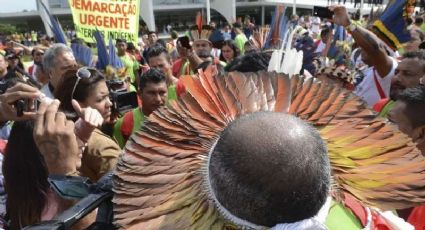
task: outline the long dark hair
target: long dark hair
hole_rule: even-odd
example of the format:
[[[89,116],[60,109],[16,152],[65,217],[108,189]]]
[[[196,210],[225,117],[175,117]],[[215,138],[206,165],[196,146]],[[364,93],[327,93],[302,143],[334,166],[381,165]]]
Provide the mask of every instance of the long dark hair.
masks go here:
[[[78,68],[73,68],[68,70],[63,74],[61,83],[60,83],[58,88],[56,89],[54,95],[61,103],[59,109],[65,113],[69,119],[71,119],[75,121],[78,117],[72,105],[72,99],[74,99],[80,102],[84,102],[89,96],[91,91],[96,87],[98,83],[105,80],[105,79],[102,73],[94,69],[89,69],[92,77],[80,79],[75,89],[74,94],[72,98],[72,91],[77,80],[77,75]]]
[[[43,157],[37,147],[33,138],[33,121],[24,121],[20,122],[15,122],[12,129],[5,152],[5,156],[2,169],[4,176],[5,191],[7,193],[6,208],[7,215],[10,220],[10,229],[20,229],[25,226],[40,222],[42,213],[47,203],[47,193],[49,189],[48,176],[48,170]]]
[[[230,40],[225,40],[227,41],[224,41],[221,47],[224,48],[222,47],[226,46],[230,47],[233,50],[234,54],[233,60],[234,59],[240,55],[240,50],[236,45],[234,41]],[[226,61],[221,51],[220,56],[220,61],[227,62],[227,59]]]

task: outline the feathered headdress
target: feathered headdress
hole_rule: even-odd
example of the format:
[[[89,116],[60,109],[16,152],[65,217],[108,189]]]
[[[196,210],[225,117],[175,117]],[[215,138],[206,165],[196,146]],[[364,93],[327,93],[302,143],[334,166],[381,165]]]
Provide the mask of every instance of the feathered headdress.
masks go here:
[[[251,44],[257,49],[259,50],[263,49],[263,48],[268,40],[267,40],[269,36],[270,30],[270,26],[266,25],[267,26],[263,26],[253,31],[253,32],[252,36],[250,40]]]
[[[214,201],[210,199],[210,191],[204,187],[205,177],[204,172],[212,146],[229,123],[245,114],[261,111],[272,111],[292,114],[312,124],[320,133],[327,145],[334,180],[337,185],[337,189],[352,195],[362,203],[387,210],[415,206],[425,202],[425,189],[422,185],[425,180],[425,160],[408,137],[398,131],[395,127],[376,117],[374,113],[368,109],[361,99],[338,87],[297,76],[290,78],[286,75],[267,72],[247,73],[232,72],[222,76],[214,75],[210,66],[205,72],[195,76],[185,76],[181,78],[188,92],[177,101],[171,102],[169,108],[162,108],[154,112],[147,120],[140,131],[132,135],[119,159],[114,177],[114,215],[116,225],[126,229],[230,229],[240,228],[221,216]]]
[[[94,31],[94,37],[96,41],[96,45],[98,52],[98,60],[96,66],[97,69],[104,70],[106,76],[108,80],[115,78],[121,78],[126,77],[127,74],[123,64],[117,55],[113,44],[112,37],[110,37],[109,42],[109,54],[106,46],[103,36],[99,30]]]
[[[373,31],[388,45],[395,50],[401,48],[403,43],[410,41],[410,32],[406,28],[406,20],[411,13],[410,11],[416,0],[397,0],[389,3],[387,7],[378,20],[374,21],[373,26]]]
[[[211,26],[207,25],[202,25],[200,28],[199,25],[195,25],[191,27],[189,31],[189,37],[190,37],[192,41],[203,40],[210,42],[209,39],[213,31]]]
[[[276,7],[274,15],[272,17],[272,21],[270,29],[265,43],[263,48],[267,49],[272,47],[277,48],[281,47],[280,46],[283,42],[284,38],[287,28],[287,21],[288,21],[285,15],[286,7],[282,5],[281,5],[276,6]]]
[[[91,66],[92,64],[92,52],[90,48],[82,44],[75,42],[77,43],[71,43],[71,48],[73,52],[75,58],[78,63],[85,66]]]

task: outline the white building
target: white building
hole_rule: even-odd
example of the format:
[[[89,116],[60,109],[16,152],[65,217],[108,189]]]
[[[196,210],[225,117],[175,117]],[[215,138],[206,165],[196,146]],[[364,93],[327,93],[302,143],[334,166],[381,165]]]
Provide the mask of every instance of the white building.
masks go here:
[[[291,14],[295,1],[297,14],[302,15],[307,13],[311,13],[313,6],[327,6],[330,1],[326,0],[141,0],[141,18],[148,26],[150,30],[156,30],[161,33],[168,24],[178,30],[182,30],[187,26],[193,24],[195,20],[196,12],[203,10],[205,16],[208,14],[207,6],[211,5],[211,19],[219,24],[223,23],[236,20],[236,18],[248,15],[254,20],[256,24],[265,24],[270,23],[271,18],[274,8],[277,4],[284,4],[289,8],[286,14]],[[42,26],[39,12],[41,9],[34,11],[11,13],[0,13],[0,21],[5,22],[18,23],[26,23],[31,27],[29,28]],[[69,7],[68,0],[40,0],[46,3],[53,14],[57,16],[63,25],[72,25],[72,21],[71,12]],[[360,5],[354,6],[354,4],[346,3],[346,7],[353,12],[360,7]],[[366,14],[370,12],[371,6],[364,3],[362,12]],[[346,1],[351,3],[351,0]]]

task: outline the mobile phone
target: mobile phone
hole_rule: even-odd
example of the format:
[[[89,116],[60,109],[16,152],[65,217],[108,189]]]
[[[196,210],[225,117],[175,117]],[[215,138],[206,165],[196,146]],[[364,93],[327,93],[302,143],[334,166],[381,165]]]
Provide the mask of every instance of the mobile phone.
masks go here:
[[[184,47],[188,49],[191,49],[191,47],[189,39],[187,36],[182,36],[184,37],[180,37],[178,40],[178,42],[182,45],[180,46]]]
[[[43,95],[38,98],[34,99],[20,99],[14,102],[14,105],[17,112],[17,116],[20,117],[24,115],[24,112],[37,112],[39,107],[42,102],[49,104],[53,102],[53,100]]]
[[[319,17],[322,18],[332,19],[334,14],[334,12],[330,10],[326,7],[324,7],[314,6],[313,11],[313,16]]]

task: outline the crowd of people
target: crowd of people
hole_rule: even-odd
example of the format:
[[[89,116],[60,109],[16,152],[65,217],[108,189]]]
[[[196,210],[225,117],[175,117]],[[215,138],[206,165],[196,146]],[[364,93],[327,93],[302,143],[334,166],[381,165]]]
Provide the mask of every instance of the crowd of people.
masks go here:
[[[125,151],[126,145],[135,135],[150,135],[138,133],[156,110],[180,103],[180,99],[192,93],[193,86],[182,80],[183,76],[201,74],[213,65],[218,75],[230,72],[250,72],[267,71],[273,50],[285,45],[282,41],[266,49],[264,45],[275,35],[269,30],[255,26],[248,17],[244,20],[218,29],[213,21],[208,25],[191,27],[181,38],[174,30],[168,40],[159,39],[155,30],[144,33],[137,44],[121,39],[115,41],[116,57],[122,65],[96,69],[96,64],[101,57],[93,58],[90,63],[83,63],[81,58],[66,44],[56,43],[47,36],[40,36],[36,43],[33,39],[21,44],[13,37],[5,39],[0,47],[0,155],[3,176],[0,188],[0,212],[4,229],[18,229],[44,221],[50,220],[75,204],[75,200],[68,200],[56,193],[47,179],[52,175],[82,176],[94,183],[107,173],[114,170],[131,150]],[[333,20],[322,19],[306,15],[299,17],[295,15],[288,21],[287,26],[294,35],[293,41],[286,41],[290,46],[303,53],[301,75],[314,77],[318,81],[338,87],[344,88],[363,100],[367,107],[376,112],[376,117],[383,117],[398,126],[399,130],[410,138],[425,156],[425,83],[424,18],[418,15],[407,20],[406,28],[410,33],[410,41],[405,42],[401,49],[391,47],[374,34],[367,21],[353,20],[343,5],[330,8],[334,13]],[[267,171],[243,156],[249,156],[257,160],[266,157],[277,165],[287,165],[282,161],[304,162],[313,162],[321,179],[327,183],[305,195],[308,202],[312,200],[310,209],[284,198],[285,202],[279,203],[286,206],[297,215],[273,213],[283,211],[274,205],[269,211],[259,210],[253,205],[246,209],[248,222],[277,229],[326,229],[325,225],[295,225],[291,228],[279,227],[283,217],[290,223],[316,215],[325,203],[331,205],[326,199],[331,182],[331,173],[325,143],[318,132],[301,121],[294,118],[267,114],[235,122],[223,135],[229,140],[220,142],[214,152],[222,153],[217,149],[232,149],[232,143],[245,142],[243,150],[233,150],[243,166],[257,168],[250,176]],[[415,229],[425,229],[425,216],[423,206],[418,205],[407,210],[398,210],[398,223],[381,219],[383,228],[364,228],[367,224],[356,220],[354,224],[344,223],[352,216],[334,220],[333,229]],[[120,92],[136,92],[138,107],[129,109],[122,113],[117,112],[115,102],[111,95],[114,91],[111,81],[117,83]],[[303,154],[318,156],[315,160],[292,153],[283,158],[267,153],[263,155],[251,153],[257,151],[284,151],[286,145]],[[270,132],[249,143],[244,138],[254,138],[248,135],[254,133],[257,119],[269,128]],[[94,213],[79,221],[76,227],[83,229],[94,222]],[[235,181],[234,192],[221,188],[225,196],[232,196],[246,185]],[[158,223],[152,223],[144,229],[172,229],[171,225],[163,227]],[[310,141],[311,146],[300,148],[306,141],[292,139],[293,134]],[[284,184],[273,183],[277,190],[287,192],[284,188],[293,188]],[[231,169],[215,172],[217,177],[227,177]],[[217,160],[215,167],[227,166],[224,157]],[[283,147],[267,134],[282,137]],[[83,43],[70,32],[71,43]],[[247,223],[230,213],[239,226]],[[242,194],[247,203],[257,203],[250,200],[249,195]],[[31,57],[31,62],[23,62],[22,55]],[[313,182],[306,180],[306,187],[317,186]],[[254,186],[267,187],[262,181]],[[295,132],[281,131],[284,127]],[[152,143],[151,149],[161,148]],[[233,209],[222,207],[226,213]],[[189,108],[194,114],[198,108]],[[262,208],[271,207],[266,204],[261,204]],[[294,171],[300,167],[290,166]],[[321,204],[313,205],[317,201]]]

